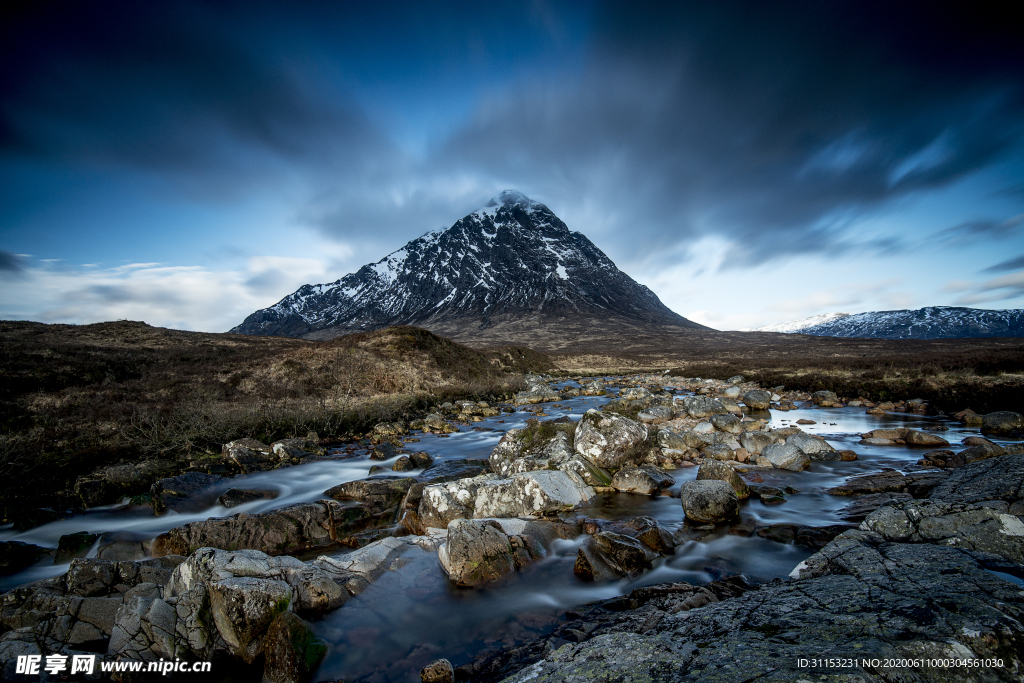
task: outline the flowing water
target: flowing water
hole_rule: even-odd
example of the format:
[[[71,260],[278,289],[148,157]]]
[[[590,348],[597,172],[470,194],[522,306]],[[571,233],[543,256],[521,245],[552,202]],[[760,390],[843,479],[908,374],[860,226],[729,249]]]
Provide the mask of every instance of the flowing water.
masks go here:
[[[940,434],[953,445],[979,432],[943,418],[895,414],[878,417],[866,415],[863,408],[811,408],[771,413],[771,428],[790,426],[803,417],[817,422],[800,428],[823,437],[838,450],[856,450],[859,460],[847,462],[815,461],[807,472],[759,471],[765,485],[798,490],[781,505],[767,506],[756,500],[743,501],[739,523],[721,526],[678,547],[674,555],[656,561],[654,569],[633,582],[589,583],[578,580],[572,571],[581,538],[555,542],[545,557],[503,583],[478,590],[452,587],[438,566],[436,554],[413,549],[400,569],[387,572],[364,592],[312,626],[330,645],[329,653],[313,680],[343,679],[348,682],[418,681],[420,668],[436,657],[447,657],[457,666],[481,652],[525,642],[549,630],[566,612],[587,603],[626,593],[636,586],[672,581],[706,583],[726,575],[742,574],[754,584],[785,576],[812,551],[748,535],[752,527],[782,522],[816,527],[844,522],[836,513],[852,499],[823,492],[853,476],[912,466],[928,448],[858,445],[861,433],[879,428],[947,426]],[[343,482],[367,477],[369,464],[389,465],[394,461],[370,462],[364,452],[345,459],[324,461],[232,478],[211,489],[192,511],[156,517],[147,508],[133,509],[123,505],[96,509],[23,532],[0,528],[0,540],[17,540],[55,548],[61,535],[82,531],[93,533],[117,532],[147,539],[187,522],[245,512],[252,514],[300,502],[322,499],[324,490]],[[523,426],[532,413],[520,411],[481,421],[450,435],[415,434],[420,440],[407,448],[429,452],[437,461],[487,457],[506,429]],[[680,530],[685,520],[678,497],[613,494],[600,494],[588,507],[573,514],[612,519],[649,515],[670,531]],[[565,416],[577,421],[587,409],[601,407],[610,397],[580,397],[542,406],[549,419]],[[229,509],[215,503],[218,495],[230,487],[277,491],[277,499],[255,501]],[[20,573],[0,579],[0,590],[66,571],[68,566],[42,562]],[[696,466],[670,472],[677,479],[672,491],[696,476]]]

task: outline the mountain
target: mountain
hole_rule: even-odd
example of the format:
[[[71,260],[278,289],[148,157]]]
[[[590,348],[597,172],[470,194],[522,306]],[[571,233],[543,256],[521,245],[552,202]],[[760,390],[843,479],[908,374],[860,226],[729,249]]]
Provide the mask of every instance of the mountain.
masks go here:
[[[514,337],[525,321],[542,326],[555,321],[593,320],[609,326],[620,323],[630,328],[652,324],[703,330],[709,329],[681,317],[665,306],[653,292],[618,269],[612,261],[580,232],[572,232],[548,207],[514,191],[505,191],[477,211],[459,220],[446,230],[427,233],[380,260],[328,284],[306,285],[270,307],[251,314],[231,332],[255,335],[325,338],[400,324],[418,325],[458,338],[460,332],[481,331],[500,323],[504,335]]]
[[[818,336],[874,338],[883,339],[927,339],[1001,337],[1024,337],[1024,309],[992,310],[938,306],[912,310],[902,310],[867,312],[852,315],[842,314],[830,314],[834,319],[814,325],[797,329],[775,331],[789,331]],[[768,327],[759,329],[768,332]]]
[[[762,332],[793,333],[800,332],[808,328],[848,316],[851,314],[838,312],[818,315],[795,321],[784,322],[757,328],[751,331]]]

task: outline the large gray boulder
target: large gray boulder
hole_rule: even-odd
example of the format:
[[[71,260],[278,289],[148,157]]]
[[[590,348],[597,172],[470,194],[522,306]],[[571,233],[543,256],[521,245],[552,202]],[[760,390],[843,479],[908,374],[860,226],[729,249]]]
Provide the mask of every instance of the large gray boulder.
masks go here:
[[[773,444],[766,447],[763,451],[761,457],[769,462],[772,467],[794,471],[804,471],[810,464],[810,458],[794,444],[789,442],[782,444]]]
[[[611,480],[611,486],[621,492],[627,492],[651,495],[671,486],[675,483],[675,479],[661,468],[653,465],[643,465],[638,467],[625,467],[617,471]]]
[[[530,471],[556,469],[568,472],[573,472],[582,477],[587,484],[597,486],[607,486],[612,479],[609,473],[576,453],[570,445],[571,434],[561,431],[561,424],[553,437],[548,439],[539,438],[529,430],[509,429],[489,456],[491,470],[501,476],[506,477]],[[527,436],[535,437],[530,440]]]
[[[655,442],[659,447],[672,449],[683,450],[689,448],[701,448],[706,444],[699,435],[690,430],[677,431],[669,428],[664,428],[656,433]]]
[[[683,399],[683,406],[690,417],[695,418],[703,418],[718,414],[726,414],[730,411],[717,399],[704,396],[688,396]]]
[[[981,429],[982,433],[999,434],[1008,434],[1017,431],[1024,430],[1024,417],[1019,413],[1008,411],[999,411],[986,414],[983,418]]]
[[[452,520],[460,518],[473,518],[477,492],[483,486],[492,481],[502,479],[496,474],[484,474],[479,476],[434,484],[424,488],[418,511],[421,524],[425,527],[445,529]]]
[[[268,628],[264,648],[265,663],[263,673],[263,681],[267,683],[302,683],[310,678],[326,654],[327,645],[313,630],[307,622],[292,612],[283,612],[274,619]]]
[[[515,517],[545,514],[572,510],[592,500],[596,494],[576,473],[546,470],[519,474],[509,478],[490,480],[477,489],[472,518]]]
[[[262,653],[267,631],[272,621],[280,614],[291,609],[291,587],[284,581],[251,577],[239,577],[212,582],[208,587],[210,598],[211,612],[218,631],[230,648],[231,653],[249,663]]]
[[[811,393],[811,401],[816,404],[825,407],[835,406],[839,404],[838,398],[835,392],[825,390],[822,390]]]
[[[750,455],[754,456],[761,455],[766,447],[776,442],[775,438],[769,434],[762,432],[747,431],[740,435],[739,440],[740,446],[747,450]]]
[[[746,406],[753,410],[766,410],[770,408],[771,398],[771,393],[767,391],[758,389],[749,391],[743,395],[742,400]]]
[[[644,425],[614,413],[602,412],[592,409],[585,414],[577,425],[574,437],[575,451],[598,467],[616,469],[629,464],[636,464],[644,454],[639,452],[641,446],[646,442],[648,435],[648,428]]]
[[[720,431],[736,435],[742,434],[743,430],[741,420],[733,414],[717,414],[712,416],[710,421],[715,428]]]
[[[731,466],[717,460],[706,459],[699,467],[696,478],[697,481],[710,480],[716,480],[723,481],[729,484],[738,498],[744,499],[749,497],[750,491],[748,486]]]
[[[380,514],[388,511],[395,512],[398,506],[404,499],[415,480],[410,477],[394,476],[380,476],[346,482],[327,490],[323,494],[339,501],[346,501],[351,500],[363,503],[371,514]]]
[[[477,520],[457,519],[448,524],[447,541],[438,551],[439,561],[448,578],[457,585],[471,587],[484,585],[511,573],[541,556],[543,551],[530,536],[508,536],[501,529],[500,525],[492,520]]]
[[[809,457],[812,460],[839,460],[842,458],[837,450],[833,447],[823,438],[815,435],[799,432],[788,437],[786,443],[794,446]]]
[[[737,517],[739,509],[738,498],[731,484],[725,481],[715,479],[685,482],[681,488],[681,501],[684,512],[687,518],[693,521],[701,523],[716,523]]]
[[[587,396],[601,396],[607,393],[605,384],[599,380],[594,380],[584,384],[581,393]]]
[[[585,580],[614,580],[624,577],[634,578],[651,568],[653,559],[674,552],[675,544],[671,534],[650,517],[636,517],[626,520],[604,523],[596,533],[586,539],[579,549],[574,567],[574,573]]]

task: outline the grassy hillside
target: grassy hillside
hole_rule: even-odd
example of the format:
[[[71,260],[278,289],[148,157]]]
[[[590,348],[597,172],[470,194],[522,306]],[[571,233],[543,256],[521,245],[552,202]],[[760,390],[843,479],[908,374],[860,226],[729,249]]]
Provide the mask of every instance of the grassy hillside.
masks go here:
[[[505,395],[521,388],[523,371],[550,368],[548,357],[520,347],[502,347],[476,351],[417,327],[398,327],[343,337],[324,342],[175,331],[127,321],[78,326],[0,321],[0,511],[29,498],[61,503],[58,491],[70,489],[77,477],[106,465],[152,458],[178,462],[198,453],[219,451],[220,444],[234,438],[252,437],[267,441],[314,431],[328,439],[365,431],[378,421],[397,418],[451,398]]]

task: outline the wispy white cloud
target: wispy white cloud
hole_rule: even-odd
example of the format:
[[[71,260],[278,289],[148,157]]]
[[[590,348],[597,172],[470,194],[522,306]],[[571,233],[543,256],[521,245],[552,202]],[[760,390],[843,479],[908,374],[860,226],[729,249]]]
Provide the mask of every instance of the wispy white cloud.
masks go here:
[[[79,267],[37,261],[27,265],[13,277],[5,277],[3,285],[4,295],[0,301],[0,318],[37,320],[45,322],[82,324],[119,319],[143,320],[157,326],[213,332],[225,331],[240,323],[249,313],[272,304],[301,285],[332,280],[338,276],[329,262],[313,258],[260,256],[249,260],[244,269],[217,271],[198,266],[165,266],[158,263],[133,263],[103,268],[92,265]]]

